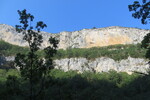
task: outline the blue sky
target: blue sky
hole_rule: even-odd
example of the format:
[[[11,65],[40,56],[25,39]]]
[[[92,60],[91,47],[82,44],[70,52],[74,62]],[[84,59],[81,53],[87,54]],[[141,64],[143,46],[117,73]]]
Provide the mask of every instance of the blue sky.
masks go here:
[[[149,25],[142,25],[140,21],[141,20],[135,19],[130,15],[132,14],[128,9],[128,5],[133,3],[134,0],[0,0],[0,24],[6,24],[14,26],[19,23],[17,10],[20,10],[27,9],[27,11],[34,15],[35,19],[35,21],[42,21],[46,23],[48,27],[43,30],[52,33],[57,33],[63,31],[75,31],[87,28],[91,28],[95,27],[99,28],[111,26],[112,26],[135,27],[145,29],[149,29]]]

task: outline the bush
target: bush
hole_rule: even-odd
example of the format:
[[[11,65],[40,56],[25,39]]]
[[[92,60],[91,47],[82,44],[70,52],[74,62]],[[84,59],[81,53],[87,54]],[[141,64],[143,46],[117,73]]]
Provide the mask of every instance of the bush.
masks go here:
[[[22,47],[15,45],[13,45],[2,40],[0,40],[0,54],[4,55],[5,56],[13,56],[17,54],[18,53],[27,53],[29,49],[26,47]]]
[[[57,54],[54,57],[54,59],[71,58],[75,58],[83,57],[91,60],[100,57],[108,57],[118,61],[123,59],[127,59],[129,56],[135,58],[145,58],[145,55],[147,50],[143,48],[141,48],[141,44],[135,44],[137,45],[131,44],[127,45],[115,45],[103,47],[84,48],[76,48],[64,50],[62,49],[58,50]],[[2,54],[6,56],[12,56],[17,54],[18,53],[27,53],[29,49],[25,47],[22,47],[10,44],[6,42],[1,40],[0,43],[0,50],[1,54]],[[45,51],[41,50],[37,52],[39,56],[44,57],[44,52]]]
[[[64,72],[60,70],[54,69],[49,73],[49,77],[46,78],[47,86],[48,87],[44,89],[45,95],[43,95],[44,93],[39,96],[38,96],[37,100],[42,100],[40,99],[44,97],[45,100],[96,100],[120,100],[121,97],[124,100],[149,100],[149,96],[148,96],[150,92],[149,87],[150,89],[150,75],[140,75],[136,74],[128,75],[127,73],[123,72],[118,73],[115,71],[106,72],[100,73],[95,73],[85,72],[82,74],[78,74],[78,73],[74,71]],[[9,71],[4,70],[0,70],[0,74],[3,79],[4,79],[2,83],[2,81],[0,81],[0,87],[3,89],[0,89],[0,95],[3,99],[1,100],[9,100],[10,98],[13,100],[24,100],[24,96],[23,94],[27,92],[26,90],[30,84],[24,80],[20,77],[19,78],[19,74],[15,75],[17,71],[13,69],[14,70],[7,70]],[[10,84],[13,84],[13,87],[10,87]]]
[[[115,60],[119,60],[126,59],[130,56],[130,57],[139,58],[145,58],[146,50],[147,49],[141,48],[141,44],[136,44],[138,45],[129,44],[131,45],[116,45],[104,47],[100,47],[86,48],[78,48],[63,50],[58,50],[58,53],[56,54],[54,58],[57,59],[66,58],[83,57],[89,59],[94,59],[100,57],[107,57],[111,58]]]

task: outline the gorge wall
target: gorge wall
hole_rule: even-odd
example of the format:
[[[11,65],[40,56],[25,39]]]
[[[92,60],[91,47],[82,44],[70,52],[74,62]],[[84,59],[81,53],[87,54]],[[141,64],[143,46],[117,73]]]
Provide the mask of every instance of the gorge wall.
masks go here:
[[[44,41],[41,47],[45,47],[49,45],[48,40],[50,36],[55,37],[60,41],[58,47],[60,48],[58,49],[77,48],[84,48],[97,47],[113,45],[118,44],[135,44],[140,43],[143,39],[144,36],[150,32],[150,30],[146,30],[134,28],[120,27],[116,26],[112,26],[112,27],[101,28],[93,29],[84,29],[79,31],[69,32],[61,32],[57,34],[53,34],[45,32],[41,32]],[[89,60],[85,58],[68,58],[56,60],[54,60],[54,64],[55,68],[60,69],[66,71],[73,70],[77,71],[81,73],[85,71],[94,72],[107,72],[110,70],[114,70],[118,72],[126,72],[130,74],[134,72],[139,72],[146,73],[149,68],[148,62],[146,59],[140,58],[134,58],[128,57],[128,59],[123,59],[120,61],[116,61],[110,58],[104,57],[100,57],[102,58],[97,58],[93,60]],[[21,46],[28,46],[26,42],[22,40],[23,36],[21,33],[16,32],[14,27],[8,25],[2,24],[0,24],[0,39],[1,39],[12,44],[13,44]],[[15,57],[1,57],[0,55],[0,67],[8,61],[13,61]]]
[[[43,39],[44,41],[42,45],[42,47],[45,47],[49,45],[48,40],[50,36],[55,37],[60,41],[59,44],[59,49],[76,48],[85,48],[105,46],[119,44],[133,44],[140,43],[145,35],[150,32],[150,30],[146,30],[134,28],[121,27],[117,26],[114,26],[110,27],[93,29],[84,29],[79,31],[69,32],[61,32],[57,34],[53,34],[45,32],[41,32],[42,36],[43,34]],[[26,42],[22,40],[22,34],[16,32],[14,27],[3,24],[0,24],[0,39],[4,40],[7,42],[21,46],[27,46]]]
[[[110,58],[104,57],[99,57],[101,58],[97,58],[94,60],[89,60],[85,58],[68,58],[56,60],[54,60],[54,68],[59,69],[60,69],[66,72],[69,71],[76,71],[80,73],[87,72],[107,72],[111,70],[113,70],[119,72],[127,72],[128,74],[132,74],[133,72],[148,73],[146,72],[150,69],[149,68],[148,60],[146,60],[142,58],[136,58],[128,57],[127,59],[119,60],[121,61],[116,61]],[[14,61],[14,56],[4,57],[1,56],[0,59],[0,66],[5,64],[6,63],[10,61]]]
[[[110,58],[104,57],[100,57],[102,58],[97,58],[94,60],[88,60],[85,58],[70,58],[69,60],[69,58],[58,60],[54,60],[55,66],[55,68],[60,69],[66,71],[64,72],[71,70],[76,71],[80,73],[85,72],[83,71],[94,72],[107,72],[111,70],[114,70],[118,72],[127,72],[128,74],[132,74],[134,72],[147,73],[147,72],[149,69],[149,65],[147,60],[140,58],[136,58],[128,57],[128,59],[124,59],[120,61],[116,61]]]

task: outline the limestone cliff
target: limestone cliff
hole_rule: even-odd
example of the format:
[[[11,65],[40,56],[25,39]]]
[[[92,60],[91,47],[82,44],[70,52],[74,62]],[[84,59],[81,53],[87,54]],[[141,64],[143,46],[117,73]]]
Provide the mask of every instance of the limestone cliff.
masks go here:
[[[42,45],[42,47],[45,47],[49,45],[48,40],[48,39],[50,36],[57,37],[58,40],[59,38],[59,49],[74,48],[88,48],[98,46],[105,46],[119,44],[133,44],[140,43],[145,35],[150,32],[150,30],[146,30],[134,28],[120,27],[116,26],[112,26],[112,27],[101,28],[93,29],[84,29],[79,31],[69,32],[61,32],[57,34],[53,34],[45,32],[41,32],[42,36],[43,34],[44,41]],[[22,34],[16,32],[14,27],[8,25],[2,24],[0,24],[0,39],[4,40],[7,42],[21,46],[28,46],[25,41],[22,40]]]
[[[147,73],[147,72],[149,69],[149,65],[147,60],[140,58],[134,58],[128,57],[128,59],[124,59],[120,61],[116,61],[110,58],[104,57],[100,57],[102,58],[96,58],[93,62],[92,60],[88,60],[85,58],[70,58],[69,60],[69,58],[57,60],[53,61],[55,62],[55,68],[60,69],[66,71],[72,70],[77,71],[81,73],[85,71],[94,72],[107,72],[111,70],[114,70],[118,72],[127,72],[129,74],[133,74],[131,73],[136,72]]]
[[[102,58],[97,58],[94,60],[89,60],[85,58],[68,58],[56,60],[54,60],[54,66],[56,69],[60,69],[66,72],[66,71],[70,71],[71,70],[76,71],[81,73],[86,71],[91,72],[107,72],[111,70],[114,70],[118,72],[127,72],[128,74],[132,74],[133,72],[148,73],[146,72],[150,69],[149,68],[148,60],[140,58],[134,58],[128,57],[127,59],[119,60],[121,61],[116,61],[110,58],[104,57],[100,57]],[[10,61],[14,61],[14,56],[4,57],[0,56],[0,69],[2,65]]]

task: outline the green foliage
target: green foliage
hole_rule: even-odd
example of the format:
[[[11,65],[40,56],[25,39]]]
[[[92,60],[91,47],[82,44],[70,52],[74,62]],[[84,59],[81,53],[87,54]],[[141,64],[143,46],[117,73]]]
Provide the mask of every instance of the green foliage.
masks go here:
[[[149,10],[150,12],[150,6],[149,8],[150,2],[149,0],[142,0],[142,3],[141,3],[138,1],[134,1],[134,3],[133,4],[128,6],[129,7],[129,11],[133,11],[134,13],[132,15],[134,18],[141,19],[142,24],[147,24],[149,21],[150,16],[149,18],[150,14]]]
[[[148,0],[142,0],[142,3],[141,3],[138,1],[133,1],[135,2],[131,5],[129,5],[129,11],[133,11],[134,13],[132,15],[134,18],[141,19],[141,23],[144,24],[148,24],[150,19],[150,1]],[[148,34],[144,37],[144,38],[142,42],[142,47],[146,48],[147,50],[146,54],[146,58],[150,59],[150,33]]]
[[[150,33],[148,33],[144,38],[142,42],[142,47],[146,49],[147,49],[146,56],[146,58],[150,59]]]
[[[116,45],[104,47],[100,47],[86,48],[78,48],[63,50],[58,50],[57,54],[53,57],[56,59],[66,58],[79,57],[83,57],[89,59],[94,59],[100,57],[107,57],[111,58],[115,60],[120,60],[128,58],[130,55],[130,57],[139,58],[145,58],[146,50],[147,49],[141,48],[141,44],[133,45],[134,44],[130,44],[128,45]]]
[[[59,41],[54,38],[53,37],[49,38],[49,43],[52,45],[45,48],[44,47],[45,56],[41,58],[37,53],[40,49],[41,43],[43,42],[43,38],[41,34],[39,34],[40,30],[48,26],[41,21],[37,22],[36,26],[35,27],[31,26],[32,23],[34,19],[34,16],[29,13],[26,12],[26,10],[19,11],[18,9],[18,13],[20,17],[19,20],[20,20],[20,24],[23,24],[21,25],[16,25],[16,31],[23,34],[23,40],[24,40],[28,43],[29,47],[29,50],[27,54],[25,54],[17,53],[16,57],[15,58],[15,64],[20,68],[20,72],[21,76],[25,81],[29,82],[29,88],[27,94],[28,98],[31,100],[35,100],[41,94],[45,87],[45,79],[47,76],[49,70],[53,68],[52,58],[56,52],[58,50],[56,50],[58,42]],[[34,29],[36,30],[33,30]]]
[[[26,47],[22,47],[8,43],[2,40],[0,40],[0,53],[5,56],[13,56],[17,54],[18,53],[24,53],[24,54],[28,52],[29,50],[30,49]]]
[[[135,44],[131,44],[127,45],[115,45],[103,47],[84,48],[76,48],[64,50],[63,49],[59,49],[55,55],[54,55],[53,59],[69,58],[74,57],[84,57],[88,59],[94,59],[98,57],[109,57],[115,60],[120,60],[128,58],[128,56],[130,56],[136,58],[145,58],[145,56],[147,49],[145,48],[141,48],[141,44],[133,45]],[[2,53],[3,54],[7,56],[16,55],[14,54],[20,53],[27,54],[25,53],[29,52],[29,48],[26,48],[13,45],[3,41],[0,41],[1,48],[3,48],[3,51],[2,49],[0,50]],[[36,54],[40,57],[41,57],[41,58],[45,56],[45,54],[44,50],[38,50]],[[9,45],[11,45],[11,48],[9,48]],[[8,47],[4,49],[3,47],[6,47],[4,46]],[[143,42],[142,43],[143,45]],[[1,45],[2,44],[4,45]]]
[[[149,96],[150,92],[150,75],[142,75],[136,74],[128,75],[127,73],[123,72],[118,73],[114,71],[99,73],[95,73],[85,72],[81,74],[79,74],[74,71],[64,72],[60,70],[54,69],[52,69],[49,73],[49,77],[46,77],[46,86],[43,92],[35,99],[38,100],[67,100],[120,100],[120,98],[124,100],[149,100],[150,98]],[[2,87],[0,90],[0,95],[3,99],[2,100],[13,100],[27,100],[28,94],[29,82],[28,82],[18,75],[15,75],[15,72],[19,72],[16,70],[12,71],[10,70],[6,71],[1,69],[0,74],[1,76],[3,73],[4,80],[0,82],[0,87]],[[11,75],[8,73],[12,73]]]
[[[0,82],[3,82],[7,80],[5,79],[9,76],[15,76],[19,78],[20,76],[20,72],[18,70],[14,69],[4,70],[5,69],[0,69]]]

